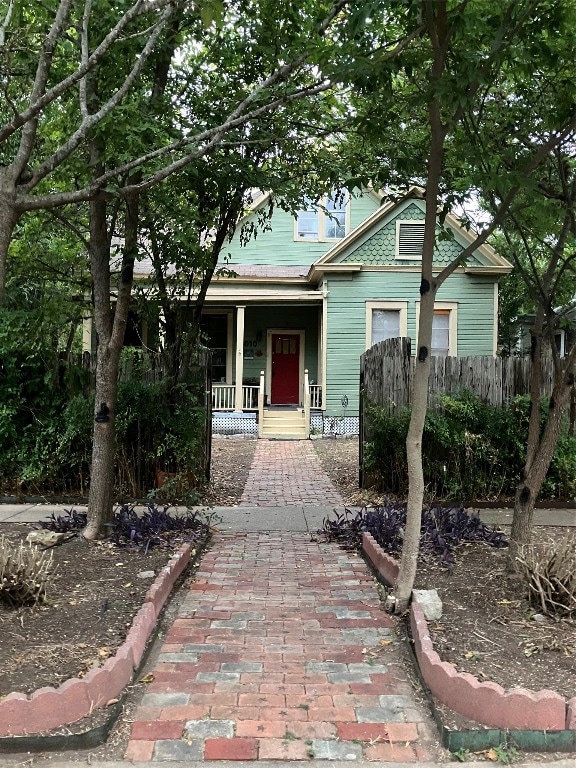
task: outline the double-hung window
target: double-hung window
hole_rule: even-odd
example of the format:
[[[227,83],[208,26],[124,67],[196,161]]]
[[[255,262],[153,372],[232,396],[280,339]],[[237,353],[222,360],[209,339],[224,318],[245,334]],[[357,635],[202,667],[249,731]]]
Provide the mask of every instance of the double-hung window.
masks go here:
[[[407,302],[380,301],[366,301],[366,347],[368,348],[381,341],[392,338],[403,337],[407,336]]]
[[[306,200],[305,205],[298,213],[296,219],[295,240],[301,240],[326,241],[343,239],[347,235],[348,223],[348,195],[345,190],[334,191],[330,196],[322,198],[317,205],[311,200]]]
[[[326,199],[325,204],[327,213],[323,213],[324,235],[325,239],[329,240],[343,239],[346,235],[347,197],[346,193],[342,192],[337,195],[333,195]]]
[[[314,205],[313,201],[307,200],[305,204],[306,207],[298,212],[297,221],[297,239],[306,240],[319,240],[319,214]]]
[[[435,309],[433,316],[431,354],[434,356],[448,356],[450,353],[450,316],[451,310],[447,309]]]
[[[457,318],[458,306],[457,302],[435,302],[432,324],[432,338],[430,354],[437,357],[456,356],[458,346],[457,331],[458,325]],[[419,321],[420,303],[416,303],[416,327],[418,328]]]

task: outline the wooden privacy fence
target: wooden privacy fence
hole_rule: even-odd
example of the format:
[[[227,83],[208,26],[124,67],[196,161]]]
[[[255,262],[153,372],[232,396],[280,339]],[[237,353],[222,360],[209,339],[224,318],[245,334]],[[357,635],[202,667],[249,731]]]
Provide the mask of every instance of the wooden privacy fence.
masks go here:
[[[429,406],[434,408],[435,394],[440,393],[450,395],[466,390],[473,393],[486,403],[496,406],[502,406],[518,395],[529,394],[529,384],[531,369],[531,358],[479,356],[461,357],[432,357],[429,384]],[[392,411],[397,407],[410,405],[414,363],[414,359],[411,355],[411,341],[408,337],[381,341],[362,354],[360,367],[361,385],[361,399]],[[553,384],[553,372],[552,359],[547,359],[543,367],[542,396],[550,396]]]
[[[465,390],[473,393],[487,403],[502,407],[515,396],[528,394],[532,360],[528,358],[503,358],[488,356],[448,357],[433,357],[431,363],[428,396],[428,406],[434,408],[438,406],[437,393],[454,395]],[[415,360],[411,355],[411,340],[407,338],[396,338],[382,341],[367,350],[361,357],[360,367],[359,484],[364,488],[364,445],[370,433],[370,425],[367,418],[367,405],[372,404],[387,409],[390,414],[397,408],[410,405]],[[542,396],[550,396],[553,385],[553,368],[551,359],[544,362],[542,378]]]
[[[150,384],[158,383],[166,377],[166,370],[164,358],[160,352],[145,352],[139,349],[125,348],[120,359],[118,381],[138,380]],[[62,357],[62,364],[68,367],[75,367],[85,370],[93,377],[96,370],[96,353],[85,352],[80,354]],[[190,363],[193,376],[199,368],[206,369],[211,367],[211,350],[201,347],[193,353]]]

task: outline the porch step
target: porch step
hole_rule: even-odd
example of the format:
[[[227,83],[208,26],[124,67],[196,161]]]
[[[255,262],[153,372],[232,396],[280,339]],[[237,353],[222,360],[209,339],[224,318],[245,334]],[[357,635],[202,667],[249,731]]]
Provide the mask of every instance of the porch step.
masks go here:
[[[306,439],[307,433],[304,412],[300,409],[296,411],[287,411],[265,410],[263,414],[262,429],[262,438],[269,439]]]

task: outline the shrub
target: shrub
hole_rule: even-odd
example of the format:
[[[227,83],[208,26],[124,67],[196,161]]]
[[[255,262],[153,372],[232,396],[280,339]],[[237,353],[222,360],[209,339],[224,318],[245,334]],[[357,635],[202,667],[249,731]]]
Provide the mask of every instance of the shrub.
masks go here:
[[[45,596],[47,586],[52,575],[52,553],[38,551],[33,545],[21,543],[16,549],[14,543],[1,535],[0,540],[0,602],[6,603],[11,607],[34,605]]]
[[[517,397],[505,408],[487,405],[471,393],[463,392],[454,396],[436,395],[435,407],[427,412],[422,443],[424,473],[428,483],[427,491],[429,498],[494,499],[503,496],[513,496],[524,466],[530,401],[526,396]],[[367,408],[368,440],[363,449],[367,482],[391,495],[405,496],[407,492],[407,469],[405,443],[410,417],[410,408],[399,408],[391,415],[376,405]],[[545,498],[573,498],[576,494],[576,438],[563,435],[560,439],[542,493]],[[547,405],[543,402],[541,415],[544,420]]]
[[[537,547],[527,548],[525,552],[518,555],[518,559],[524,579],[528,589],[529,601],[535,608],[545,614],[571,618],[576,616],[576,553],[573,548],[573,539],[567,535],[564,540],[555,543],[546,547],[540,551]]]
[[[4,493],[60,493],[86,495],[89,486],[94,410],[94,397],[86,392],[83,369],[61,365],[54,355],[45,361],[43,354],[15,349],[6,359],[0,380],[0,482]],[[143,498],[155,484],[156,471],[160,469],[181,475],[187,482],[186,492],[193,492],[203,484],[206,452],[205,437],[204,384],[201,376],[192,373],[188,384],[176,385],[167,380],[155,384],[136,378],[119,383],[116,422],[116,467],[115,492],[126,497]],[[74,387],[68,382],[79,377]],[[0,321],[0,343],[2,338],[2,325]]]
[[[442,565],[449,566],[454,562],[454,549],[464,542],[475,541],[483,542],[495,547],[507,546],[504,534],[482,522],[477,514],[469,514],[461,507],[446,507],[435,506],[423,508],[420,536],[420,551],[426,554],[432,554],[439,557]],[[333,519],[326,518],[323,522],[323,532],[328,541],[338,541],[343,548],[360,550],[363,532],[370,533],[381,547],[390,554],[397,554],[401,551],[406,519],[406,503],[388,503],[372,508],[364,508],[356,512],[347,509]]]

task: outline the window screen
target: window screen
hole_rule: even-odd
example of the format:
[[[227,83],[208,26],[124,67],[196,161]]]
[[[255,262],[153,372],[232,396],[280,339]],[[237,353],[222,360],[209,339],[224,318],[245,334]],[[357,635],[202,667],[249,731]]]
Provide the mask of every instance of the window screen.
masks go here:
[[[450,349],[450,310],[435,310],[433,315],[432,336],[432,355],[439,356],[448,356]]]
[[[373,345],[380,341],[391,338],[396,338],[400,336],[400,310],[373,309],[372,312],[372,333],[371,344]]]

